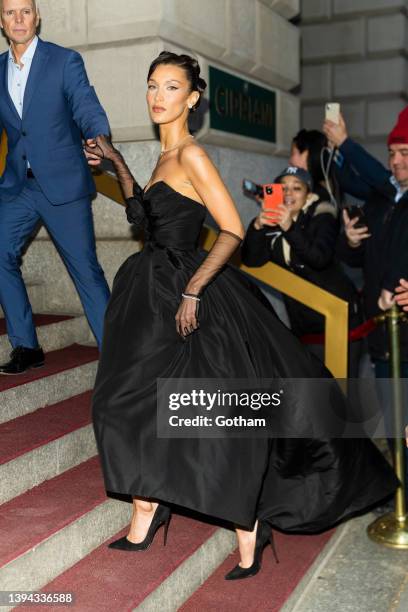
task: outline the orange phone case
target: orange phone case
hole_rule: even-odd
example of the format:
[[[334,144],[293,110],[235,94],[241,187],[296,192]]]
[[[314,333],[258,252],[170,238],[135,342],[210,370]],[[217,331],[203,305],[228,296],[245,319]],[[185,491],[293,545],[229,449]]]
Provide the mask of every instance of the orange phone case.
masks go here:
[[[282,184],[268,184],[263,186],[264,195],[263,204],[263,210],[266,212],[272,212],[276,210],[278,206],[282,204],[284,200],[283,189]]]

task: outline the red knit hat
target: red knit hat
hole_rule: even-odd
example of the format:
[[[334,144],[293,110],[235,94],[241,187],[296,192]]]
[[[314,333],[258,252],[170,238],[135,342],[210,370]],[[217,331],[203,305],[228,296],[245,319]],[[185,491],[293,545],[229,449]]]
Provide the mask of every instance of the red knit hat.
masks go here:
[[[392,144],[408,144],[408,106],[399,114],[397,123],[389,135],[387,142],[389,147]]]

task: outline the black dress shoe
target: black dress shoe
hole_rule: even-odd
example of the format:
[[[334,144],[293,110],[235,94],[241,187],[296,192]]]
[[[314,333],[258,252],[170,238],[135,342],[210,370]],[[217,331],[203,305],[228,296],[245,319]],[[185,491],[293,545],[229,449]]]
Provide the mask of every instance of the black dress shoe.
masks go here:
[[[32,368],[38,368],[43,366],[45,359],[43,351],[41,348],[34,349],[18,346],[10,353],[10,361],[3,365],[0,365],[0,375],[17,375],[23,373]]]
[[[259,521],[257,527],[255,547],[253,563],[250,567],[246,568],[241,567],[238,563],[232,570],[225,575],[225,580],[237,580],[247,578],[255,575],[261,570],[262,554],[264,549],[268,542],[270,542],[275,558],[276,562],[279,563],[274,542],[272,527],[265,521]]]
[[[171,516],[171,510],[166,506],[159,504],[156,509],[154,514],[145,539],[139,543],[133,543],[128,540],[126,536],[119,539],[109,544],[108,547],[113,549],[131,552],[132,551],[137,552],[147,550],[151,545],[155,535],[159,528],[164,524],[164,545],[166,545],[168,528]]]

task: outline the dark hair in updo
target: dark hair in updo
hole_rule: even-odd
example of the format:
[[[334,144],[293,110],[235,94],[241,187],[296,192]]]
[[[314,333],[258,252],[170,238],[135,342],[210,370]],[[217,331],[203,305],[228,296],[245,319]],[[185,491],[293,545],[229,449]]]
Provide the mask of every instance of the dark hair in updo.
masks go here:
[[[191,111],[197,110],[201,101],[201,97],[207,86],[205,80],[200,77],[200,67],[198,61],[189,55],[183,54],[179,55],[168,51],[163,51],[151,64],[148,73],[147,80],[149,80],[151,76],[158,66],[163,64],[170,65],[174,65],[184,69],[186,75],[191,87],[191,91],[199,91],[200,96],[196,104],[192,107]]]

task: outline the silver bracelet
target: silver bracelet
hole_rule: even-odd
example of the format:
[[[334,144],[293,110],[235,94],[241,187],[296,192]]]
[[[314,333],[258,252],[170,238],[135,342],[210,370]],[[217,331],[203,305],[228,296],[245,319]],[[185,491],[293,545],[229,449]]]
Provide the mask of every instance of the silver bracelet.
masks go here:
[[[191,294],[188,294],[182,293],[182,297],[187,299],[191,299],[195,301],[200,302],[200,298]]]

